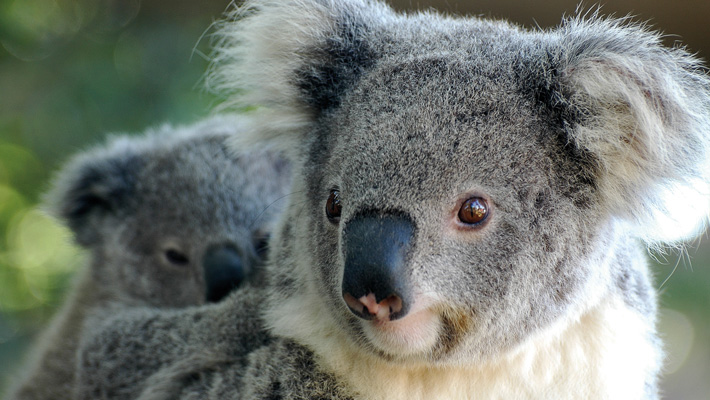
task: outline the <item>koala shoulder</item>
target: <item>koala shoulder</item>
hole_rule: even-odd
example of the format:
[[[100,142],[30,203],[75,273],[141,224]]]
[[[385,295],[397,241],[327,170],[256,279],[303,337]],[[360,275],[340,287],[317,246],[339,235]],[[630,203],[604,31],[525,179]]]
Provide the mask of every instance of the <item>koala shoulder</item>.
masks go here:
[[[320,367],[314,354],[306,348],[289,340],[277,339],[271,343],[252,352],[249,356],[249,363],[246,369],[234,375],[242,377],[238,380],[226,380],[213,387],[214,399],[227,398],[260,399],[276,398],[293,400],[306,398],[313,399],[350,400],[354,398],[335,376]]]

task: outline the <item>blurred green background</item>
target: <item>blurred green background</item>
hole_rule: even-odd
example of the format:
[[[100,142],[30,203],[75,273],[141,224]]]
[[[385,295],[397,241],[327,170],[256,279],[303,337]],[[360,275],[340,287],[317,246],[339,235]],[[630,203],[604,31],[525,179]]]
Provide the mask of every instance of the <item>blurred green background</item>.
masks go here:
[[[225,0],[0,0],[0,393],[13,378],[32,340],[59,306],[73,274],[82,264],[82,253],[72,245],[69,232],[38,211],[37,206],[53,172],[70,155],[102,140],[107,133],[138,132],[164,122],[189,123],[206,116],[219,100],[202,89],[202,77],[208,64],[205,54],[210,52],[211,23],[218,19],[229,3]],[[707,400],[710,395],[710,242],[690,244],[687,257],[672,252],[655,263],[654,271],[662,293],[660,329],[667,342],[668,360],[663,386],[667,398]],[[704,58],[710,57],[710,0],[677,2],[621,0],[603,7],[603,14],[632,15],[669,34],[668,45],[680,40]],[[431,7],[450,12],[510,19],[524,25],[547,27],[557,24],[564,13],[574,13],[577,1],[450,0],[446,1],[391,1],[399,9],[425,9]]]

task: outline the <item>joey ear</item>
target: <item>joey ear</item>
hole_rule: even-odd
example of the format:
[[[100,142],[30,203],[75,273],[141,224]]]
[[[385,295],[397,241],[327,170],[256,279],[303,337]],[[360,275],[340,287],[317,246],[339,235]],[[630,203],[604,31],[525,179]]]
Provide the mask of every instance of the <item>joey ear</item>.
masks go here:
[[[212,88],[231,96],[223,107],[251,108],[253,113],[258,115],[250,129],[235,141],[241,144],[249,144],[278,138],[277,143],[288,152],[296,148],[310,125],[320,114],[339,105],[341,98],[373,61],[375,56],[368,39],[371,28],[392,11],[384,5],[366,0],[306,0],[294,1],[249,0],[231,13],[218,29],[219,37],[207,83]]]
[[[659,35],[647,31],[641,26],[627,24],[619,20],[604,20],[593,17],[587,20],[579,18],[569,20],[557,30],[559,52],[556,66],[560,95],[558,101],[565,109],[569,139],[582,151],[592,155],[596,162],[597,185],[604,202],[610,211],[636,224],[645,240],[671,242],[687,238],[698,233],[707,219],[710,203],[710,81],[698,61],[682,49],[663,47]]]
[[[58,174],[52,188],[47,195],[45,203],[49,212],[66,223],[75,234],[77,242],[84,246],[90,246],[101,239],[103,217],[120,212],[134,191],[137,170],[139,166],[137,157],[131,150],[114,148],[109,150],[103,149],[78,155]]]

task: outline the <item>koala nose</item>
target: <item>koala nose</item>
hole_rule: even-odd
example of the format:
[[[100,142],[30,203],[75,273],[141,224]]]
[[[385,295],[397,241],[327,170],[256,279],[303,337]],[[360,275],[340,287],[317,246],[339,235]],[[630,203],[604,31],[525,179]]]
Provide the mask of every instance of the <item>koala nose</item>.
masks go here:
[[[365,319],[393,320],[406,316],[410,304],[411,290],[406,269],[406,259],[415,231],[414,223],[407,217],[398,215],[371,216],[358,216],[348,222],[344,229],[344,242],[345,262],[342,289],[343,298],[351,311],[359,317]]]
[[[207,249],[203,258],[204,278],[206,289],[206,300],[209,302],[217,302],[226,296],[231,290],[240,285],[245,279],[249,272],[248,266],[243,262],[242,257],[238,250],[230,244],[214,245]]]

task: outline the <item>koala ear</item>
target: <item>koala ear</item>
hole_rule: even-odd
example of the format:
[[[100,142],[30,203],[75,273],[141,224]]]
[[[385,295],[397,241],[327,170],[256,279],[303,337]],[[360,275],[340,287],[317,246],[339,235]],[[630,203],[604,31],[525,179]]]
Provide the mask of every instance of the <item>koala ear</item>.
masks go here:
[[[101,219],[110,214],[115,214],[123,208],[134,190],[136,174],[139,165],[137,156],[133,150],[123,146],[120,140],[115,142],[111,148],[103,148],[78,155],[58,174],[51,189],[45,199],[46,208],[49,213],[64,221],[75,234],[77,242],[84,246],[89,246],[101,240]]]
[[[619,20],[603,20],[593,17],[587,20],[579,18],[569,20],[556,32],[560,51],[557,68],[561,96],[569,138],[581,151],[591,154],[595,164],[597,186],[610,212],[620,215],[640,228],[641,236],[649,242],[671,242],[688,238],[698,233],[707,219],[710,206],[710,81],[697,60],[682,49],[663,47],[659,35],[646,31],[642,26],[626,24]]]
[[[368,44],[369,33],[378,20],[393,12],[385,5],[365,0],[301,0],[297,1],[247,0],[244,5],[232,12],[219,28],[219,41],[216,46],[212,69],[207,79],[209,87],[231,96],[223,107],[248,108],[258,115],[252,127],[236,141],[242,145],[279,138],[278,144],[288,151],[298,147],[301,137],[318,115],[339,105],[341,98],[372,62],[374,53]]]

